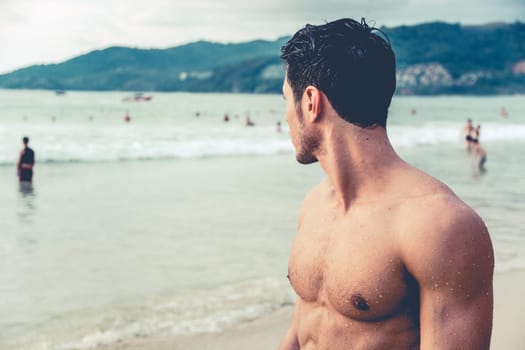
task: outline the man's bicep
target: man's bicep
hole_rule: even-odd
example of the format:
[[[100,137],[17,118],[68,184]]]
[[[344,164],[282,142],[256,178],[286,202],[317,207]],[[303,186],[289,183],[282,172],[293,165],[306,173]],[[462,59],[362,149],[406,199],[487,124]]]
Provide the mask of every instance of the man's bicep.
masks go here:
[[[485,226],[479,217],[467,207],[460,208],[451,214],[445,210],[441,219],[434,220],[432,225],[423,225],[422,234],[414,236],[406,255],[407,270],[416,280],[419,286],[420,308],[420,327],[421,349],[489,349],[492,322],[493,296],[492,283],[494,262],[491,242]]]
[[[489,349],[492,326],[492,286],[488,286],[474,296],[458,295],[450,290],[420,290],[420,333],[422,350],[435,349],[454,349],[477,350]]]

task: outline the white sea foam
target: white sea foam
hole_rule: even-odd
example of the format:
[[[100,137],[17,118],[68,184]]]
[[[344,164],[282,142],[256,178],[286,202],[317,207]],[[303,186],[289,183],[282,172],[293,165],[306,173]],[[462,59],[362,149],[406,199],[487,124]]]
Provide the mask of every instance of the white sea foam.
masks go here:
[[[421,145],[455,144],[464,142],[463,130],[455,124],[451,124],[429,123],[421,126],[398,126],[396,125],[389,127],[389,134],[393,144],[397,147],[413,147]],[[484,143],[489,142],[508,141],[506,140],[525,141],[525,124],[505,124],[487,123],[482,126],[480,139]]]
[[[131,128],[119,126],[104,126],[99,129],[89,128],[85,129],[73,125],[56,127],[35,127],[31,130],[24,132],[31,135],[31,145],[36,152],[38,162],[99,162],[129,160],[197,158],[224,156],[253,155],[269,155],[292,151],[292,146],[286,134],[276,134],[272,127],[260,127],[254,131],[242,127],[222,128],[216,128],[204,127],[196,130],[193,125],[189,127],[169,126],[154,126],[150,125]],[[0,137],[6,141],[0,147],[0,164],[15,164],[21,141],[13,135],[23,134],[21,130],[17,132],[0,130]]]
[[[181,159],[232,156],[263,156],[294,152],[286,131],[277,135],[271,126],[249,130],[243,127],[221,128],[205,126],[201,128],[173,126],[139,126],[132,128],[117,126],[106,126],[98,129],[74,126],[48,127],[32,129],[33,147],[37,153],[37,162],[108,162],[129,160]],[[461,130],[454,124],[427,124],[419,126],[404,126],[394,125],[389,128],[389,135],[395,147],[413,147],[424,145],[457,144],[463,142]],[[494,124],[485,124],[482,129],[481,138],[484,143],[511,140],[525,140],[525,125],[521,124],[510,125]],[[13,139],[9,142],[0,145],[0,164],[6,165],[16,163],[19,141],[13,138],[13,133],[6,130],[0,130],[0,136],[6,140]]]
[[[32,345],[31,350],[45,350],[50,349],[61,350],[88,349],[102,345],[109,345],[139,337],[145,337],[219,332],[240,323],[256,319],[277,309],[282,306],[293,303],[293,294],[286,281],[278,281],[274,279],[268,278],[228,285],[224,285],[211,290],[188,291],[175,296],[171,299],[156,303],[138,311],[130,312],[124,312],[114,317],[112,322],[100,321],[97,326],[74,339],[69,339],[52,343],[48,341]]]

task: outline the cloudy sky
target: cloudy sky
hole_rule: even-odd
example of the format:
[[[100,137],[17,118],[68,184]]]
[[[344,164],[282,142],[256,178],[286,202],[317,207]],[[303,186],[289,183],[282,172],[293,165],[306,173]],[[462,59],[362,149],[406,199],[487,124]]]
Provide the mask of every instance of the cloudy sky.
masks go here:
[[[241,0],[144,0],[139,2],[126,0],[0,0],[0,73],[39,63],[57,63],[81,54],[115,45],[145,48],[165,48],[203,39],[221,42],[238,42],[261,38],[273,40],[280,36],[292,34],[306,23],[318,24],[342,17],[365,18],[379,26],[394,26],[402,24],[414,24],[437,20],[467,24],[479,24],[493,22],[513,22],[517,20],[525,21],[525,0]]]

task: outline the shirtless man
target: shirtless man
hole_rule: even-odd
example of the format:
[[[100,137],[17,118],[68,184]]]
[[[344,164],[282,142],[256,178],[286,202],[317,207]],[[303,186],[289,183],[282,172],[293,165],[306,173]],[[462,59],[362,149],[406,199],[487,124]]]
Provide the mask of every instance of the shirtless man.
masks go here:
[[[307,195],[300,212],[297,234],[290,253],[288,277],[297,297],[293,320],[280,346],[280,350],[419,349],[489,349],[492,324],[493,295],[492,282],[494,261],[491,241],[483,221],[444,184],[406,163],[396,154],[389,141],[386,130],[387,111],[395,88],[395,58],[389,43],[363,22],[344,19],[317,26],[306,25],[281,50],[286,69],[283,91],[286,102],[286,118],[298,162],[305,164],[318,162],[328,176]]]

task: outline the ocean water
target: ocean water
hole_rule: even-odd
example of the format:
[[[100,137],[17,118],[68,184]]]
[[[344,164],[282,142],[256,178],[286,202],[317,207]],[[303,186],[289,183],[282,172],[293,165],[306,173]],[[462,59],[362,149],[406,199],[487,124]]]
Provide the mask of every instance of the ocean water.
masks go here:
[[[0,349],[87,349],[139,337],[214,332],[261,317],[295,300],[286,278],[288,253],[295,233],[297,213],[305,193],[324,176],[318,165],[303,166],[296,163],[283,118],[284,102],[280,95],[155,93],[151,102],[123,102],[127,92],[69,92],[63,97],[49,91],[0,91]],[[525,268],[525,241],[522,228],[525,203],[525,96],[499,97],[396,97],[392,103],[388,129],[393,145],[405,159],[446,183],[484,218],[492,237],[496,253],[496,274]],[[466,117],[482,125],[480,141],[488,152],[487,173],[477,174],[472,159],[465,153],[461,131]],[[14,167],[24,134],[29,136],[37,158],[33,186],[19,186]],[[257,126],[244,127],[244,119],[248,113]],[[510,115],[502,119],[498,111],[504,106]],[[282,134],[275,131],[277,120],[283,124]],[[230,115],[230,123],[221,122],[225,112]],[[132,117],[129,124],[122,120],[127,112]]]

